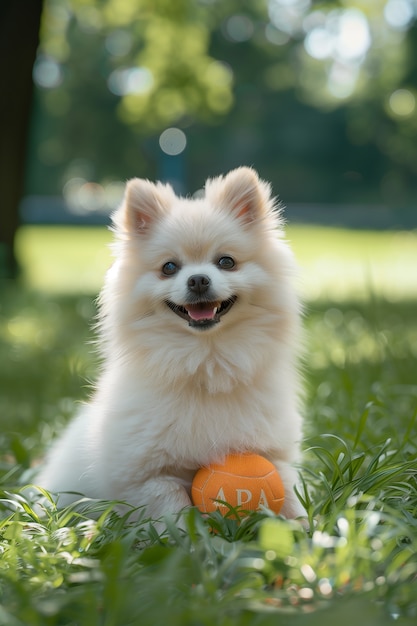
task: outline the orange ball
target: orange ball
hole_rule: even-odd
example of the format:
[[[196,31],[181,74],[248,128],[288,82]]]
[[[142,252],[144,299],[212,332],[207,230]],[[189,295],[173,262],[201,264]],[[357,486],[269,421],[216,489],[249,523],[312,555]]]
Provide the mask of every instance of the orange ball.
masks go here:
[[[191,497],[193,504],[206,514],[217,509],[226,514],[229,509],[217,499],[223,501],[234,507],[239,507],[244,510],[250,511],[259,510],[263,505],[278,514],[281,509],[284,501],[284,487],[278,471],[272,463],[265,458],[256,454],[247,453],[243,454],[231,454],[227,456],[223,464],[213,464],[199,469],[194,478],[191,490]]]

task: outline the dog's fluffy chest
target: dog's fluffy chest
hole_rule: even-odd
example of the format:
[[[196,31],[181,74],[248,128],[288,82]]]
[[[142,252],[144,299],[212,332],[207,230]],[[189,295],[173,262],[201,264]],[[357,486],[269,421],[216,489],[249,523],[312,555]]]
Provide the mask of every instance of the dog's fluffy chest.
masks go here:
[[[276,440],[276,431],[278,404],[271,402],[271,393],[265,394],[265,388],[256,388],[245,385],[238,385],[229,393],[210,393],[204,388],[193,386],[192,382],[179,389],[161,389],[152,385],[150,381],[125,379],[123,388],[119,387],[119,396],[113,406],[111,400],[114,396],[106,385],[96,399],[95,418],[99,422],[94,429],[101,434],[98,444],[101,449],[105,441],[112,448],[119,442],[121,455],[135,457],[148,466],[178,466],[188,468],[198,467],[219,458],[231,450],[264,449],[272,440]],[[99,407],[106,407],[105,412]]]

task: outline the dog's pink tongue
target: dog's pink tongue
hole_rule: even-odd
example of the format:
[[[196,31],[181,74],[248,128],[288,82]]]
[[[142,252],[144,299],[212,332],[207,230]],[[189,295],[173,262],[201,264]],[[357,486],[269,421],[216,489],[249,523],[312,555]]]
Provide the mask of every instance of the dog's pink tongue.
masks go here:
[[[196,321],[200,321],[201,320],[206,319],[210,320],[214,318],[217,310],[217,308],[212,305],[207,304],[206,306],[199,304],[193,305],[191,304],[186,307],[188,314],[190,318]]]

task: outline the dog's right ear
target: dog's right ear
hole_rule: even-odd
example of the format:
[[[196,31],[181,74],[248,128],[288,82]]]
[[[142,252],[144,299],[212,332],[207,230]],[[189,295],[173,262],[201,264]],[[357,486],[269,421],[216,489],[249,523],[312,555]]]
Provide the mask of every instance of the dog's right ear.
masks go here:
[[[155,184],[147,180],[135,178],[128,181],[126,185],[123,203],[114,216],[113,220],[116,226],[130,233],[143,235],[147,233],[154,222],[158,220],[162,215],[166,214],[173,202],[175,195],[170,185],[164,185],[160,183]]]

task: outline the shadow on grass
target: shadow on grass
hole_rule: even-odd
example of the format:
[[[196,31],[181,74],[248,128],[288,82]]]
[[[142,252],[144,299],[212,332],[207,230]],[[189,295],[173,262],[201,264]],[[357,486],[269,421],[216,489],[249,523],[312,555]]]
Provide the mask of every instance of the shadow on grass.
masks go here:
[[[90,328],[90,323],[95,314],[94,298],[83,296],[54,298],[15,287],[6,287],[0,293],[0,411],[2,428],[0,438],[1,449],[10,444],[18,461],[24,465],[29,464],[32,453],[36,456],[57,429],[73,414],[75,402],[86,398],[89,392],[89,382],[93,379],[97,362],[93,346],[89,344],[94,336]]]

